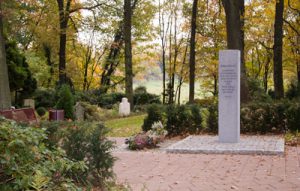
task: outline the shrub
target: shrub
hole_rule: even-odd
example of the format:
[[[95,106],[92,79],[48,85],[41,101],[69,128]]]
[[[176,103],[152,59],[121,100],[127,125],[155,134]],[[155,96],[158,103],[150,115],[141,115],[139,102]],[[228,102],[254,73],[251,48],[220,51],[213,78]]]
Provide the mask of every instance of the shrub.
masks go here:
[[[101,124],[96,124],[85,122],[49,122],[45,123],[41,123],[41,127],[46,128],[49,136],[49,145],[55,145],[60,144],[62,148],[66,150],[67,157],[73,160],[79,161],[83,160],[87,164],[88,168],[87,172],[81,177],[85,180],[89,180],[95,184],[101,184],[105,179],[113,177],[112,167],[115,159],[110,152],[114,146],[112,142],[106,139],[105,136],[107,132],[107,128]]]
[[[191,128],[189,130],[190,133],[196,133],[202,129],[203,128],[202,126],[202,122],[201,109],[196,105],[192,105],[190,106],[192,117],[191,115],[192,124]]]
[[[286,112],[287,112],[286,116],[288,116],[287,121],[287,129],[293,132],[300,131],[300,104],[299,102],[295,102],[295,103],[290,105]]]
[[[40,107],[36,109],[36,111],[40,117],[44,116],[47,111],[44,107]]]
[[[58,91],[58,96],[59,98],[57,103],[56,104],[56,108],[59,109],[63,109],[65,114],[65,118],[72,119],[74,119],[74,98],[73,94],[72,94],[69,86],[67,85],[62,85]]]
[[[139,86],[135,88],[134,93],[135,94],[142,94],[147,93],[147,90],[145,86]]]
[[[286,93],[286,97],[289,99],[293,99],[299,97],[300,95],[300,87],[297,86],[299,85],[295,82],[292,82],[289,86],[289,87]]]
[[[143,131],[147,132],[148,131],[150,130],[154,122],[163,121],[163,106],[161,105],[155,104],[151,104],[153,105],[149,105],[147,109],[147,116],[144,120],[144,122],[142,126]]]
[[[121,102],[122,98],[125,97],[126,97],[124,93],[111,93],[107,94],[101,94],[98,99],[98,105],[103,108],[110,109],[112,109],[113,105],[117,103]]]
[[[269,102],[271,101],[271,97],[266,93],[265,92],[262,86],[260,81],[254,78],[250,78],[248,79],[248,83],[250,98],[252,100],[259,101],[263,101],[263,102],[267,101]]]
[[[200,112],[200,108],[196,105],[179,105],[181,106],[175,105],[171,105],[167,107],[166,114],[167,118],[166,127],[167,132],[168,131],[169,135],[177,135],[189,133],[190,134],[194,134],[199,132],[202,128],[202,117]]]
[[[268,133],[283,133],[289,131],[296,131],[300,129],[299,125],[300,123],[300,105],[298,101],[290,101],[282,100],[284,101],[279,101],[268,103],[254,102],[246,105],[242,107],[241,112],[241,133],[259,133],[263,134]]]
[[[38,89],[40,90],[36,90],[33,97],[34,97],[35,103],[35,107],[38,108],[40,107],[51,108],[55,106],[57,98],[56,92],[55,91],[50,89],[46,90],[44,90]]]
[[[0,190],[76,190],[80,189],[73,183],[81,179],[81,174],[85,173],[88,167],[82,162],[74,162],[66,157],[65,153],[60,149],[53,146],[50,150],[44,143],[47,137],[43,129],[39,129],[35,128],[18,126],[15,122],[7,121],[0,117],[0,138],[1,142],[0,147],[0,163],[1,161],[0,170],[1,174],[0,181],[1,181]]]
[[[218,112],[217,107],[218,109],[217,105],[211,105],[208,109],[209,114],[208,115],[206,125],[207,123],[207,131],[215,133],[219,132],[218,131]]]
[[[161,104],[160,97],[158,95],[147,93],[135,93],[134,96],[134,105],[138,105],[155,104]]]

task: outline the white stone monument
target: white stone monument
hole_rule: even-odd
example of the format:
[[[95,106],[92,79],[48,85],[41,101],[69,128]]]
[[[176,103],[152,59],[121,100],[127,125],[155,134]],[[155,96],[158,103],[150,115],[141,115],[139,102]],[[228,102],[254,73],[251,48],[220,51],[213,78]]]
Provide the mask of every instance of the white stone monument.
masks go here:
[[[218,118],[219,142],[228,143],[235,143],[239,142],[240,136],[240,50],[223,50],[219,52],[219,93]]]
[[[129,103],[127,98],[122,98],[122,101],[119,105],[119,115],[122,116],[129,116],[130,114],[130,103]]]

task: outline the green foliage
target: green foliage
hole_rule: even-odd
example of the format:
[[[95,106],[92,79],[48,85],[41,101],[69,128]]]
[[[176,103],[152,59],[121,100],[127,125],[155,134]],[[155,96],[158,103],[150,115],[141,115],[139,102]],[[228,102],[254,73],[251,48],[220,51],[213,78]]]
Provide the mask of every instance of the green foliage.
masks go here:
[[[201,112],[200,108],[196,105],[179,105],[181,106],[175,105],[171,105],[167,107],[166,112],[166,116],[167,120],[166,125],[166,131],[167,129],[169,135],[177,135],[189,133],[190,134],[198,133],[202,128],[202,119]]]
[[[300,123],[300,105],[299,101],[292,101],[294,102],[284,100],[282,101],[269,103],[261,102],[255,103],[257,102],[250,103],[242,107],[241,112],[241,133],[259,133],[263,134],[268,133],[283,133],[289,131],[296,131],[300,129],[299,125]]]
[[[114,146],[112,142],[106,139],[105,136],[107,133],[107,129],[104,125],[100,124],[96,124],[85,122],[47,122],[41,124],[41,127],[46,128],[49,136],[49,145],[56,145],[60,144],[63,149],[66,150],[67,157],[73,160],[78,161],[83,161],[88,165],[88,169],[84,175],[83,173],[81,177],[84,182],[87,181],[91,182],[95,185],[96,184],[102,184],[104,180],[112,177],[113,175],[112,169],[115,159],[110,152]]]
[[[92,91],[88,92],[77,92],[76,95],[76,101],[81,101],[88,102],[93,105],[97,105],[101,107],[102,108],[108,109],[112,109],[115,105],[121,102],[122,98],[126,97],[127,96],[123,93],[117,92],[104,94],[99,91]],[[139,106],[144,105],[156,103],[159,104],[161,103],[160,98],[160,97],[154,94],[147,93],[146,88],[141,86],[136,89],[134,95],[134,104]]]
[[[207,120],[207,131],[215,133],[219,132],[218,131],[218,112],[217,108],[218,109],[217,105],[212,105],[208,107],[208,112],[209,112]]]
[[[74,97],[71,91],[69,86],[67,85],[62,85],[58,91],[58,98],[59,98],[57,103],[56,104],[56,108],[59,109],[63,109],[65,113],[65,118],[70,119],[74,119]]]
[[[43,90],[45,89],[40,89],[36,90],[33,97],[34,97],[35,103],[36,108],[41,107],[49,108],[53,108],[55,106],[57,99],[58,99],[55,91],[51,89]]]
[[[293,132],[298,131],[300,131],[300,101],[293,101],[295,102],[291,104],[286,112],[287,120],[287,129]]]
[[[144,123],[142,127],[143,131],[149,131],[154,123],[160,121],[164,123],[169,136],[179,135],[189,133],[191,134],[198,133],[202,130],[202,121],[203,121],[200,107],[196,105],[168,105],[165,109],[163,105],[153,104],[148,107],[147,114],[149,115],[145,118]]]
[[[135,88],[134,93],[137,94],[142,94],[147,93],[147,90],[145,86],[139,86]]]
[[[28,64],[25,57],[20,51],[17,46],[16,42],[10,41],[9,41],[5,44],[6,52],[6,56],[8,69],[9,81],[10,90],[12,91],[16,91],[17,90],[21,92],[20,97],[18,97],[17,104],[21,104],[22,103],[22,99],[30,97],[33,93],[37,87],[37,83],[35,79],[33,78],[28,66]]]
[[[147,132],[148,131],[150,130],[153,124],[154,123],[159,121],[163,121],[163,110],[164,110],[162,105],[156,104],[151,104],[153,105],[149,105],[147,109],[147,116],[144,120],[144,122],[142,126],[143,131]]]
[[[1,162],[0,171],[0,190],[60,190],[76,190],[80,189],[73,183],[81,178],[81,174],[86,173],[87,167],[82,161],[74,162],[66,157],[65,153],[60,149],[52,146],[51,151],[45,143],[47,137],[43,129],[39,129],[35,128],[18,126],[15,122],[8,121],[1,118],[0,121],[0,138],[1,142],[0,147],[0,164]]]
[[[295,83],[297,82],[292,82],[289,86],[288,90],[286,92],[286,96],[288,99],[292,99],[296,98],[300,96],[300,87],[297,87],[299,86]]]
[[[258,101],[266,101],[270,102],[271,101],[271,97],[264,91],[259,80],[251,78],[248,79],[248,84],[249,92],[251,100]]]
[[[202,129],[202,122],[203,120],[201,114],[201,109],[196,105],[191,105],[190,107],[191,113],[191,117],[192,123],[191,130],[190,128],[189,132],[194,133],[201,129]]]
[[[152,94],[145,92],[147,93],[135,93],[134,96],[134,104],[137,105],[155,104],[161,104],[160,97],[154,94]]]
[[[36,111],[38,114],[38,115],[42,117],[43,116],[44,116],[47,111],[44,107],[38,107],[36,110]]]
[[[117,103],[121,102],[122,98],[125,97],[126,97],[124,93],[112,93],[108,94],[101,94],[98,99],[97,102],[100,107],[108,109],[112,109],[113,105]]]

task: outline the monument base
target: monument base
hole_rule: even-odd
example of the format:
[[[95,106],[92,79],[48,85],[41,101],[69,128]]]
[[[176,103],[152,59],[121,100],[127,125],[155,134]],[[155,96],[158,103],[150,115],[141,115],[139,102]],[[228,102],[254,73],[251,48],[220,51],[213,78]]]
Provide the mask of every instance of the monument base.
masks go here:
[[[193,154],[197,153],[210,154],[252,154],[273,155],[284,155],[284,138],[279,136],[241,136],[239,143],[220,143],[217,136],[190,136],[168,147],[166,150],[169,153],[189,153]]]

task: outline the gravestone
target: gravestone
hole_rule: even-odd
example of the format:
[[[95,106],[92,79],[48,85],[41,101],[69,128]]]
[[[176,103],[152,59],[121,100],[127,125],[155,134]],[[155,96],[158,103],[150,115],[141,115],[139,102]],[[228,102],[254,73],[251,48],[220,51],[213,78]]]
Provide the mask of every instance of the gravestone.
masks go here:
[[[32,99],[24,99],[24,106],[26,107],[35,108],[35,101]]]
[[[81,103],[79,102],[77,102],[75,106],[75,118],[80,121],[83,121],[84,120],[84,116],[85,110]]]
[[[228,143],[235,143],[239,142],[240,136],[240,50],[223,50],[219,52],[219,93],[218,118],[219,142]]]
[[[119,105],[119,115],[122,116],[129,116],[130,114],[130,103],[129,103],[127,98],[122,98],[122,101]]]

